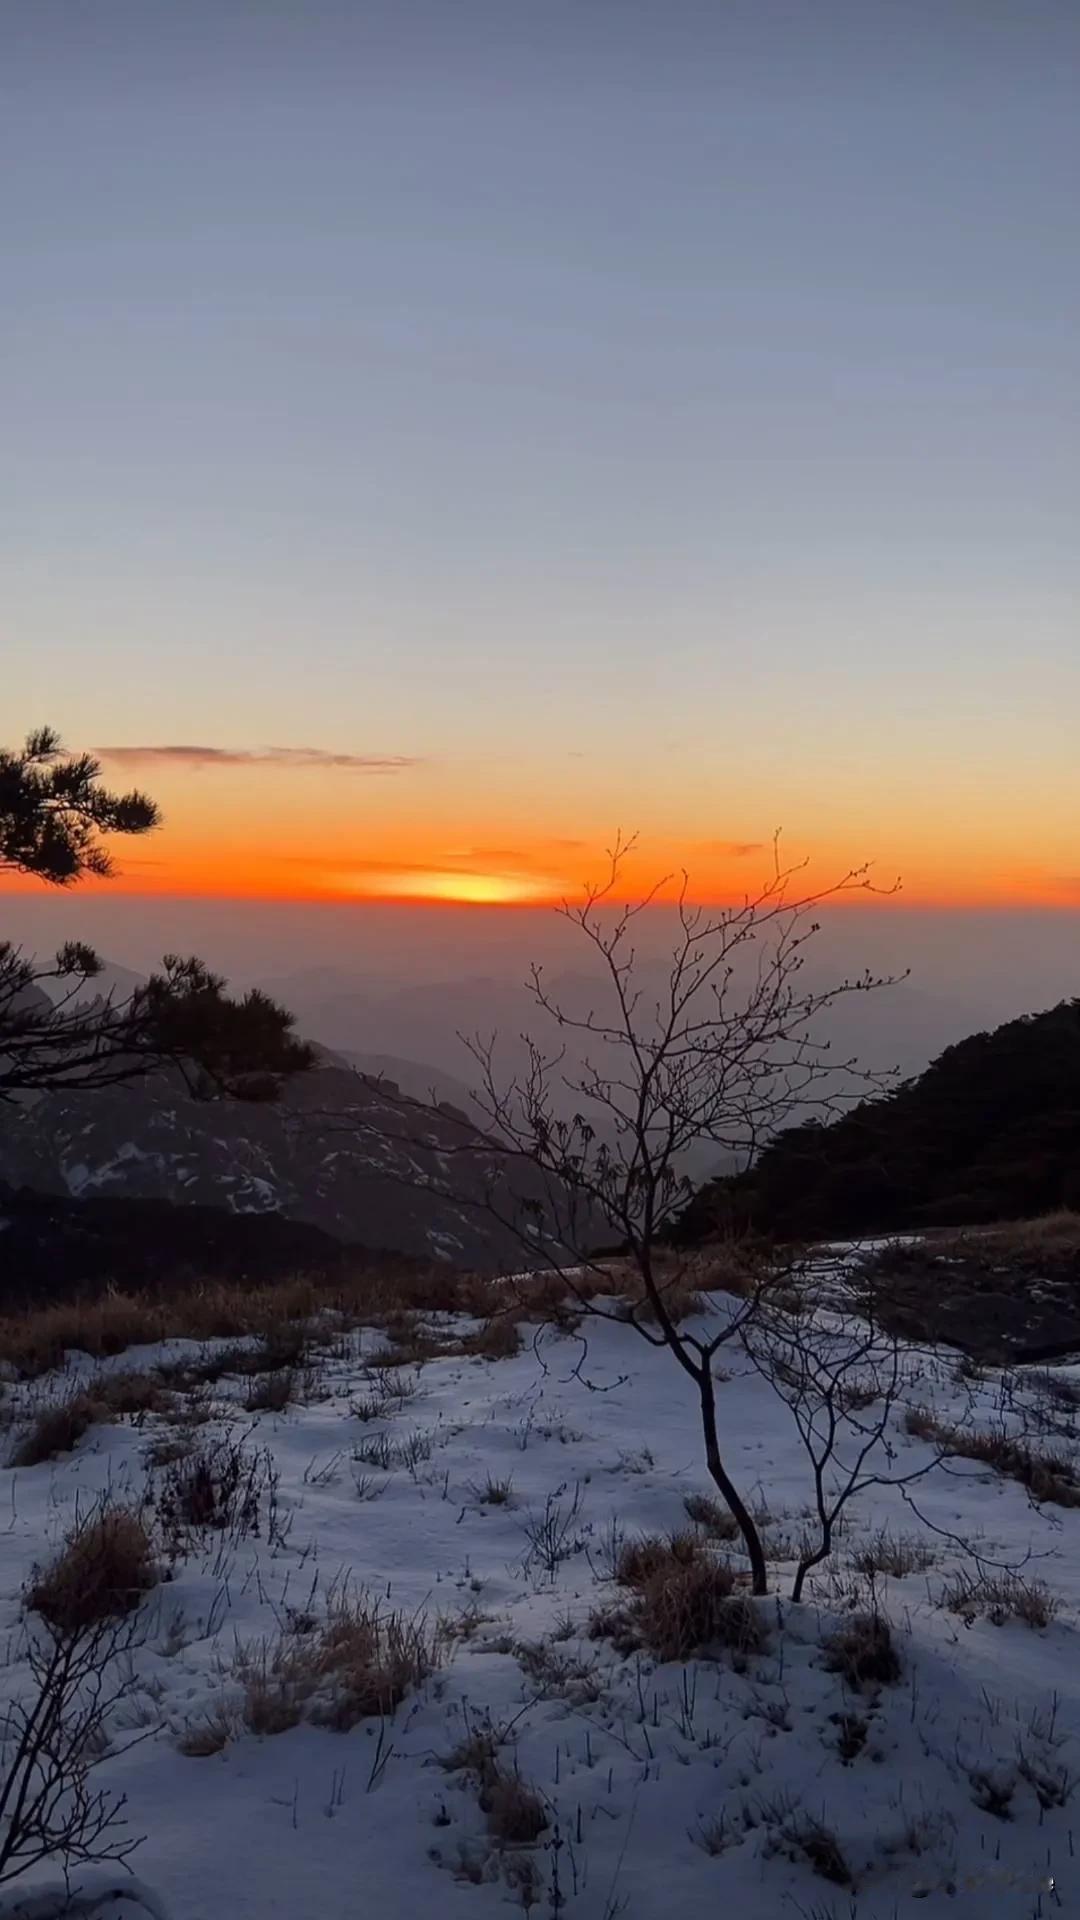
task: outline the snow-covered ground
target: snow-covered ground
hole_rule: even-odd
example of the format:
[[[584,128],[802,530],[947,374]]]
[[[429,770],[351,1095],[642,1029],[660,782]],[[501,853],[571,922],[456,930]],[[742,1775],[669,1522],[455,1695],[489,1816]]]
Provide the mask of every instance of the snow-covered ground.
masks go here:
[[[693,1396],[672,1360],[618,1324],[592,1324],[588,1346],[548,1331],[512,1359],[441,1358],[424,1365],[397,1411],[361,1420],[353,1409],[373,1390],[364,1365],[382,1335],[362,1330],[319,1359],[308,1404],[254,1416],[242,1410],[249,1382],[222,1378],[198,1446],[229,1429],[253,1455],[268,1450],[278,1481],[273,1514],[264,1488],[258,1535],[196,1539],[140,1608],[143,1635],[94,1785],[126,1794],[129,1832],[147,1836],[132,1863],[176,1920],[392,1920],[429,1913],[464,1920],[519,1907],[585,1920],[733,1912],[752,1920],[775,1916],[1018,1920],[1080,1909],[1080,1858],[1073,1859],[1080,1773],[1080,1511],[1032,1506],[1021,1487],[970,1461],[937,1468],[913,1489],[927,1532],[895,1488],[873,1487],[850,1510],[834,1561],[811,1579],[806,1603],[791,1605],[789,1556],[811,1498],[809,1467],[790,1416],[765,1379],[737,1365],[718,1391],[722,1435],[734,1478],[769,1519],[774,1594],[760,1604],[768,1636],[763,1652],[662,1666],[586,1635],[590,1612],[624,1597],[608,1578],[612,1540],[685,1527],[684,1497],[708,1491]],[[384,1724],[366,1719],[342,1734],[307,1722],[261,1738],[241,1728],[237,1649],[251,1662],[320,1615],[333,1595],[364,1590],[407,1615],[450,1624],[441,1665]],[[2,1688],[26,1694],[24,1585],[100,1495],[139,1504],[162,1478],[146,1457],[168,1422],[156,1416],[94,1427],[70,1456],[0,1476],[0,1626],[9,1647]],[[897,1685],[855,1691],[824,1663],[823,1639],[869,1596],[852,1558],[882,1528],[922,1537],[934,1559],[923,1571],[875,1582],[903,1664]],[[1046,1629],[957,1617],[938,1602],[945,1579],[967,1560],[959,1538],[1049,1587],[1060,1609]],[[542,1795],[549,1825],[532,1848],[493,1843],[473,1778],[440,1764],[473,1730],[501,1735],[501,1761]],[[1001,1419],[1001,1380],[958,1383],[946,1356],[905,1390],[940,1413]],[[793,1839],[817,1821],[833,1835],[854,1885],[829,1884]],[[7,1389],[11,1432],[44,1400],[70,1389],[70,1374]],[[893,1474],[917,1465],[929,1449],[904,1431],[902,1401],[890,1425]],[[178,1744],[209,1721],[232,1726],[222,1750],[194,1758]],[[550,1567],[529,1541],[546,1512],[566,1554]],[[144,1369],[185,1350],[178,1344],[119,1355],[108,1367]],[[484,1500],[489,1481],[512,1483],[503,1505]],[[388,1466],[375,1463],[381,1435],[397,1450]]]

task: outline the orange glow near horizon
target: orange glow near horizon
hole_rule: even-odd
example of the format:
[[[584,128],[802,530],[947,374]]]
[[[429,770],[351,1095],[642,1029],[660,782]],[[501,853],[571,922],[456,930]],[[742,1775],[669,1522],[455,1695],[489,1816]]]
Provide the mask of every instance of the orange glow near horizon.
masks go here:
[[[599,775],[584,758],[559,768],[518,763],[497,770],[435,763],[373,779],[341,768],[298,769],[289,764],[190,768],[167,763],[150,768],[146,784],[164,809],[165,825],[145,838],[110,843],[118,871],[108,882],[88,880],[79,891],[307,903],[391,903],[510,909],[548,906],[581,898],[586,883],[604,880],[613,818],[641,828],[640,841],[626,859],[614,899],[636,901],[666,874],[658,899],[674,898],[685,868],[692,900],[710,907],[756,895],[773,870],[772,821],[761,820],[762,796],[733,783],[734,805],[720,780],[693,784],[694,763],[663,766],[650,783],[648,767],[622,782]],[[849,901],[923,908],[1080,908],[1080,865],[1064,815],[1039,836],[1014,807],[1011,793],[959,793],[951,814],[925,785],[860,808],[823,774],[810,800],[787,796],[793,814],[780,845],[783,863],[808,862],[791,883],[795,896],[826,889],[858,861],[871,859],[871,880],[890,899],[873,903],[860,891],[844,896]],[[41,890],[34,879],[6,873],[0,886],[19,893]]]
[[[511,908],[554,906],[566,898],[581,898],[585,882],[601,879],[606,871],[605,838],[598,833],[570,855],[552,858],[553,842],[539,843],[533,855],[516,849],[513,865],[484,864],[412,842],[375,858],[351,860],[339,848],[327,859],[245,845],[239,835],[227,843],[170,835],[156,841],[156,859],[116,846],[117,874],[107,881],[87,879],[79,892],[296,903],[391,903]],[[1003,864],[948,861],[915,846],[899,861],[875,861],[870,874],[883,899],[856,890],[841,899],[900,908],[995,908],[1080,910],[1080,877],[1054,876],[1021,862]],[[705,906],[726,904],[757,892],[771,870],[771,850],[765,845],[734,855],[716,855],[700,842],[686,846],[644,837],[640,849],[629,859],[613,899],[632,902],[646,893],[659,876],[671,876],[657,891],[660,902],[677,896],[683,866],[688,871],[690,898]],[[807,869],[793,877],[793,890],[801,895],[827,886],[845,871],[845,859],[831,842],[790,849],[792,859],[808,855]],[[39,880],[7,873],[0,880],[0,891],[22,894],[43,891]]]

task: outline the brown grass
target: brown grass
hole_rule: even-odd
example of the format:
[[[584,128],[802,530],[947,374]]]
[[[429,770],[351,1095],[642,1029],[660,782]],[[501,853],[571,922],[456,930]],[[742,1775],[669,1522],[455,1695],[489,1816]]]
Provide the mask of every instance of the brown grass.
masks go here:
[[[701,1560],[652,1576],[641,1592],[633,1612],[644,1645],[661,1661],[682,1660],[720,1646],[742,1656],[760,1649],[765,1637],[760,1614],[746,1596],[733,1594],[734,1578],[729,1568],[717,1561]]]
[[[140,1513],[104,1502],[68,1535],[61,1553],[48,1567],[37,1573],[26,1596],[26,1604],[61,1632],[75,1632],[135,1610],[144,1594],[155,1585],[158,1576],[151,1536]]]
[[[1003,1259],[1026,1258],[1048,1252],[1053,1253],[1080,1251],[1080,1212],[1067,1209],[1061,1209],[1029,1220],[1014,1220],[966,1230],[941,1229],[927,1234],[925,1243],[937,1254],[946,1257],[976,1250]]]
[[[201,1341],[258,1337],[264,1342],[264,1365],[269,1369],[288,1363],[289,1354],[274,1342],[295,1340],[293,1329],[320,1319],[327,1329],[373,1323],[397,1312],[457,1311],[483,1318],[506,1308],[506,1292],[488,1279],[441,1266],[426,1269],[387,1261],[327,1280],[302,1274],[258,1288],[224,1281],[177,1289],[166,1296],[148,1292],[110,1290],[93,1299],[77,1299],[0,1317],[0,1358],[30,1378],[59,1367],[68,1351],[77,1351],[98,1358],[113,1356],[131,1347],[180,1337]]]
[[[901,1675],[902,1668],[888,1621],[879,1613],[872,1612],[854,1616],[825,1640],[825,1664],[828,1671],[840,1673],[851,1688],[896,1684]]]
[[[904,1422],[907,1431],[941,1446],[950,1456],[971,1459],[991,1467],[995,1472],[1022,1485],[1036,1504],[1051,1503],[1070,1508],[1080,1506],[1080,1471],[1072,1455],[1061,1450],[1037,1448],[998,1429],[978,1429],[940,1423],[925,1409],[909,1409]]]
[[[454,1342],[450,1352],[471,1351],[488,1358],[507,1357],[517,1349],[511,1329],[524,1317],[574,1322],[581,1307],[577,1294],[644,1302],[642,1283],[629,1262],[613,1260],[571,1283],[554,1272],[539,1272],[508,1285],[440,1265],[425,1268],[390,1259],[329,1279],[300,1274],[259,1288],[236,1282],[212,1282],[160,1293],[116,1290],[0,1317],[0,1358],[30,1378],[59,1367],[71,1350],[99,1359],[173,1338],[233,1341],[254,1336],[262,1343],[259,1360],[236,1361],[237,1371],[272,1371],[302,1360],[295,1343],[310,1334],[314,1323],[327,1334],[364,1324],[394,1323],[396,1317],[446,1312],[467,1314],[485,1322],[476,1334]],[[660,1287],[676,1319],[699,1309],[699,1295],[713,1288],[745,1293],[761,1270],[756,1254],[734,1245],[690,1256],[664,1255],[657,1268]]]
[[[629,1605],[594,1612],[588,1627],[591,1638],[610,1637],[621,1652],[644,1646],[660,1660],[679,1660],[715,1648],[725,1648],[740,1656],[758,1650],[764,1643],[764,1629],[760,1614],[749,1599],[735,1592],[735,1576],[727,1564],[706,1553],[699,1536],[683,1532],[665,1538],[650,1535],[625,1543],[616,1557],[614,1571],[617,1582],[632,1589],[635,1597]]]

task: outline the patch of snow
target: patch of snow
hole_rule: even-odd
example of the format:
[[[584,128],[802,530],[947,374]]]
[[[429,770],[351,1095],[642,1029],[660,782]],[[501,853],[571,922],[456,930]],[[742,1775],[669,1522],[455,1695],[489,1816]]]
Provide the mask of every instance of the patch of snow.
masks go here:
[[[245,1412],[247,1379],[217,1381],[212,1420],[196,1441],[229,1432],[270,1457],[277,1475],[278,1537],[213,1538],[178,1562],[143,1607],[146,1641],[133,1655],[137,1696],[122,1707],[153,1731],[135,1747],[106,1754],[93,1787],[127,1794],[127,1833],[147,1835],[136,1863],[177,1920],[296,1920],[299,1915],[495,1920],[522,1905],[512,1882],[527,1852],[493,1848],[474,1783],[438,1763],[479,1722],[507,1729],[503,1760],[540,1792],[551,1823],[533,1851],[538,1914],[549,1914],[556,1882],[564,1920],[638,1920],[729,1911],[751,1920],[801,1914],[863,1920],[1019,1920],[1080,1911],[1080,1867],[1071,1859],[1080,1763],[1080,1511],[1033,1507],[1020,1487],[969,1461],[931,1472],[916,1488],[924,1528],[895,1486],[870,1488],[851,1510],[833,1569],[821,1569],[801,1606],[790,1603],[791,1553],[813,1489],[791,1418],[764,1379],[734,1362],[717,1395],[722,1438],[737,1483],[768,1510],[774,1593],[761,1607],[769,1642],[760,1654],[659,1664],[588,1636],[591,1610],[626,1598],[605,1576],[605,1546],[613,1537],[685,1527],[684,1496],[708,1492],[695,1405],[672,1360],[618,1323],[588,1323],[588,1344],[546,1330],[512,1359],[442,1358],[421,1368],[414,1397],[386,1419],[360,1422],[353,1409],[372,1386],[364,1364],[384,1336],[368,1328],[318,1360],[318,1396],[281,1414]],[[412,1616],[458,1622],[442,1668],[389,1718],[340,1733],[306,1723],[262,1740],[242,1730],[212,1757],[188,1758],[176,1746],[184,1730],[237,1705],[236,1644],[275,1646],[291,1609],[319,1611],[343,1581]],[[28,1684],[20,1594],[31,1573],[97,1496],[143,1501],[155,1419],[95,1428],[73,1455],[27,1470],[0,1469],[0,1625],[11,1648],[0,1686],[24,1698]],[[823,1641],[850,1609],[853,1554],[882,1528],[923,1536],[939,1558],[927,1571],[875,1583],[901,1656],[899,1685],[859,1691],[827,1669]],[[962,1620],[939,1605],[944,1578],[966,1562],[956,1537],[978,1538],[981,1552],[1048,1583],[1061,1611],[1046,1630]],[[1002,1422],[1001,1377],[956,1383],[952,1360],[912,1355],[903,1372],[907,1402],[932,1400],[938,1418]],[[813,1820],[827,1823],[856,1879],[853,1894],[823,1881],[790,1835]],[[566,1557],[546,1571],[528,1537],[546,1508],[571,1513]],[[393,1447],[419,1434],[431,1457],[386,1468],[352,1459],[353,1450],[383,1434]],[[578,1669],[578,1678],[547,1687],[523,1668],[516,1649],[541,1642]],[[8,1394],[15,1421],[70,1389],[75,1369]],[[900,1404],[889,1435],[898,1464],[913,1471],[927,1458],[926,1443],[906,1433]],[[201,1349],[174,1341],[109,1360],[119,1371]],[[74,1910],[89,1920],[135,1920],[120,1903]],[[511,1500],[491,1506],[480,1497],[488,1479],[511,1481]],[[993,1816],[986,1784],[1007,1796],[1007,1818]],[[28,1907],[18,1920],[52,1920],[52,1909]]]

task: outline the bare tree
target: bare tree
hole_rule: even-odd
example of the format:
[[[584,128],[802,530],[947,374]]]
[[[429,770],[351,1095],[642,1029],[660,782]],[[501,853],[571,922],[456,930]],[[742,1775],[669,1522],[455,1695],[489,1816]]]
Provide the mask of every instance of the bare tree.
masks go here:
[[[130,1670],[123,1662],[137,1643],[139,1629],[135,1620],[108,1620],[66,1631],[28,1628],[28,1657],[34,1686],[27,1699],[13,1699],[0,1720],[0,1886],[43,1861],[57,1858],[67,1867],[76,1863],[125,1861],[141,1842],[125,1832],[124,1796],[94,1790],[90,1775],[106,1747],[108,1716],[130,1690]]]
[[[857,1309],[840,1299],[823,1299],[825,1275],[817,1262],[810,1285],[801,1294],[775,1291],[758,1296],[758,1311],[740,1327],[741,1348],[788,1409],[809,1462],[812,1483],[814,1528],[803,1537],[792,1589],[792,1600],[800,1601],[808,1574],[832,1556],[837,1528],[850,1501],[874,1487],[910,1488],[949,1458],[948,1440],[939,1441],[917,1467],[899,1465],[892,1437],[893,1422],[906,1391],[928,1366],[939,1366],[937,1357],[885,1330],[865,1289]]]
[[[675,900],[675,934],[659,991],[646,992],[634,940],[644,914],[659,900],[664,881],[633,905],[618,904],[622,868],[633,843],[619,840],[611,852],[606,880],[559,910],[590,944],[598,976],[596,1005],[576,1012],[554,995],[539,967],[530,976],[533,1000],[555,1029],[552,1048],[524,1035],[527,1067],[507,1084],[500,1078],[495,1037],[466,1040],[481,1077],[475,1097],[487,1120],[461,1150],[485,1141],[500,1176],[483,1199],[535,1258],[538,1251],[537,1218],[543,1217],[545,1257],[586,1313],[628,1320],[645,1340],[669,1351],[697,1396],[707,1469],[741,1532],[757,1594],[767,1591],[766,1562],[757,1526],[728,1469],[717,1409],[715,1362],[721,1348],[744,1338],[763,1301],[790,1277],[790,1262],[744,1243],[722,1281],[725,1301],[708,1331],[687,1331],[674,1304],[677,1290],[685,1291],[685,1262],[673,1262],[666,1241],[691,1188],[681,1165],[688,1150],[702,1141],[746,1159],[789,1118],[834,1112],[872,1077],[851,1060],[835,1061],[814,1028],[836,1001],[888,983],[868,975],[817,988],[803,978],[805,958],[822,904],[853,891],[873,891],[866,868],[852,871],[826,889],[799,892],[800,867],[783,865],[777,840],[771,874],[757,892],[714,912],[693,905],[685,874]],[[596,1300],[597,1247],[605,1243],[627,1255],[638,1285],[629,1313]],[[524,1199],[515,1167],[540,1177],[541,1195]],[[740,1298],[726,1293],[736,1266]]]

